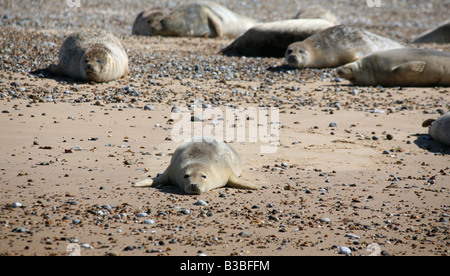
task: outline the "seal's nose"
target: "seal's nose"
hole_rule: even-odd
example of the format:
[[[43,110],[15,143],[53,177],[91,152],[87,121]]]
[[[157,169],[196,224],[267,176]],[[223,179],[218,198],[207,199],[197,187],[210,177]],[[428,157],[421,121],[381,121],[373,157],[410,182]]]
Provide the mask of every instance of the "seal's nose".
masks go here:
[[[92,64],[88,63],[87,65],[86,63],[86,70],[92,71],[94,68]]]
[[[297,56],[293,55],[290,55],[288,58],[288,62],[291,63],[297,63],[298,61]]]
[[[194,183],[191,184],[191,189],[194,190],[198,190],[198,184]]]

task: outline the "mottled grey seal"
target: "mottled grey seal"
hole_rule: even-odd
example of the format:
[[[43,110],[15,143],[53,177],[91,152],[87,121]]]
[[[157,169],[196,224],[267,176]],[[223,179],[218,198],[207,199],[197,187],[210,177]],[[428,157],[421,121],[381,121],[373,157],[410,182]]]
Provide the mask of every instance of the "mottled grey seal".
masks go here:
[[[240,35],[257,23],[254,19],[236,13],[216,3],[207,1],[197,1],[184,4],[169,12],[161,8],[153,8],[148,11],[140,13],[136,18],[133,29],[133,34],[147,35],[173,36],[178,37],[206,37],[210,38],[221,37],[225,37],[234,38]]]
[[[287,48],[286,55],[286,62],[291,66],[297,68],[331,68],[344,65],[357,60],[371,53],[384,50],[400,48],[405,46],[400,43],[364,30],[343,25],[339,25],[327,29],[319,33],[315,34],[300,42],[293,43]]]
[[[182,143],[177,149],[172,157],[170,164],[164,173],[160,176],[153,179],[149,179],[133,184],[133,187],[156,187],[162,185],[170,185],[177,186],[188,194],[201,194],[216,188],[227,186],[236,188],[249,189],[258,189],[258,186],[239,179],[242,171],[242,162],[237,152],[227,144],[214,138],[206,137],[198,137]]]
[[[397,49],[377,52],[367,56],[355,62],[350,63],[337,69],[337,73],[344,78],[351,81],[354,85],[363,85],[374,86],[378,85],[387,86],[404,86],[421,87],[426,86],[430,87],[439,86],[450,86],[450,53],[433,50],[410,48]]]
[[[436,141],[444,145],[449,146],[450,146],[450,112],[446,113],[436,120],[433,119],[425,121],[423,124],[423,127],[429,127],[429,135]]]
[[[133,24],[132,31],[132,35],[137,35],[152,36],[162,32],[163,28],[161,22],[169,13],[169,11],[163,8],[159,7],[153,7],[138,14]]]
[[[328,21],[321,19],[294,19],[290,20],[273,22],[259,24],[250,29],[228,46],[222,49],[222,53],[229,56],[265,57],[284,57],[287,47],[291,44],[298,41],[302,41],[310,36],[333,26],[333,24]]]
[[[129,71],[128,62],[128,57],[120,41],[111,33],[101,30],[85,30],[71,34],[67,37],[60,48],[59,57],[59,64],[50,66],[50,71],[54,74],[71,78],[76,80],[100,82],[105,82],[121,78],[127,75]]]

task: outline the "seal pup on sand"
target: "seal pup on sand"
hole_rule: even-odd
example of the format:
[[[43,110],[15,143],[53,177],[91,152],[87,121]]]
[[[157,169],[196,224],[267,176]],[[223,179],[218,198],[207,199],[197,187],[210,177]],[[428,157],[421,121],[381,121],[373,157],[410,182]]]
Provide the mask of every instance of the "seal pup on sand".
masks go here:
[[[334,25],[328,21],[321,19],[295,19],[291,20],[272,22],[259,24],[250,29],[228,46],[221,50],[224,55],[233,56],[262,57],[284,57],[288,46],[294,42],[301,41],[312,35],[322,31]]]
[[[133,34],[146,35],[175,36],[173,37],[204,37],[208,38],[225,37],[234,38],[240,35],[250,28],[257,24],[257,20],[235,13],[221,5],[213,2],[205,1],[197,1],[182,5],[174,10],[168,13],[161,8],[159,10],[154,8],[146,12],[140,13],[137,17],[134,24]]]
[[[426,32],[414,40],[413,43],[428,43],[445,44],[450,43],[450,20],[442,25],[436,28]]]
[[[338,75],[350,81],[356,85],[377,86],[375,85],[390,86],[430,87],[441,86],[450,86],[450,53],[434,50],[411,48],[398,49],[376,52],[361,59],[338,68],[337,71]]]
[[[425,121],[422,126],[425,127],[429,127],[429,135],[436,141],[444,145],[449,146],[450,146],[450,112],[444,113],[441,117],[436,120],[432,119]]]
[[[169,13],[169,11],[163,8],[159,7],[153,7],[138,14],[133,24],[132,31],[132,35],[138,35],[151,36],[156,35],[162,31],[163,25],[162,27],[161,22]]]
[[[59,64],[50,66],[50,70],[53,74],[83,81],[104,82],[110,81],[121,78],[127,75],[129,71],[128,62],[128,57],[120,41],[111,33],[101,30],[85,30],[71,34],[67,37],[60,48],[59,57]]]
[[[227,144],[214,138],[206,137],[197,137],[182,143],[177,149],[172,157],[170,164],[164,173],[160,176],[153,179],[149,179],[133,184],[133,187],[157,187],[161,185],[170,185],[177,186],[188,194],[200,194],[205,193],[213,189],[226,186],[235,188],[248,189],[258,189],[259,187],[253,184],[246,182],[238,178],[242,172],[242,162],[237,152]]]
[[[286,62],[291,66],[295,68],[331,68],[344,65],[357,60],[371,53],[379,51],[399,48],[403,48],[405,45],[367,31],[343,25],[339,25],[327,29],[319,33],[315,34],[300,42],[293,43],[287,48],[286,55]]]

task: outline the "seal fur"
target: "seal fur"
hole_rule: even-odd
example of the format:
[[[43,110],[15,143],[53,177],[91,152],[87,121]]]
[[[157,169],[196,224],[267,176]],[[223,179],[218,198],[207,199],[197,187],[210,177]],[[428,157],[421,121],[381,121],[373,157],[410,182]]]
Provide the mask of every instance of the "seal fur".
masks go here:
[[[437,28],[430,30],[424,33],[414,40],[413,43],[428,43],[445,44],[450,43],[450,20],[442,25],[437,27]]]
[[[376,52],[361,59],[338,68],[337,71],[338,75],[350,81],[356,85],[377,86],[375,85],[390,86],[430,87],[441,86],[450,86],[450,53],[433,50],[414,48],[403,48]]]
[[[286,62],[291,66],[295,68],[331,68],[344,65],[357,60],[371,53],[379,51],[399,48],[403,48],[405,45],[367,31],[343,25],[339,25],[327,29],[319,33],[312,35],[303,41],[294,43],[289,46],[286,52]]]
[[[429,135],[436,141],[442,144],[450,147],[450,112],[444,113],[441,117],[436,120],[428,120],[423,123],[423,127],[428,127],[429,125]]]
[[[239,178],[242,172],[242,163],[240,158],[236,151],[228,145],[216,139],[207,137],[200,137],[185,142],[179,146],[172,157],[170,164],[164,173],[160,176],[153,179],[149,179],[133,184],[134,187],[157,187],[161,185],[172,185],[178,187],[188,194],[200,194],[205,193],[213,189],[226,186],[230,187],[246,189],[258,189],[258,186],[244,181]]]
[[[224,55],[233,56],[262,57],[284,57],[287,47],[294,42],[301,41],[312,35],[322,31],[333,26],[333,24],[323,19],[292,19],[294,20],[279,21],[259,24],[250,29],[234,41],[228,46],[221,50]]]
[[[83,81],[104,82],[110,81],[121,78],[127,75],[129,71],[128,62],[128,57],[120,41],[111,33],[101,30],[85,30],[71,34],[67,37],[60,48],[59,57],[59,64],[50,66],[50,70],[53,74]]]
[[[234,38],[240,35],[250,28],[257,24],[257,20],[235,13],[221,5],[210,1],[197,1],[182,5],[170,12],[167,11],[162,8],[153,8],[148,11],[140,13],[136,18],[133,29],[133,34],[144,35],[175,36],[173,37],[204,37],[208,38],[225,37]]]

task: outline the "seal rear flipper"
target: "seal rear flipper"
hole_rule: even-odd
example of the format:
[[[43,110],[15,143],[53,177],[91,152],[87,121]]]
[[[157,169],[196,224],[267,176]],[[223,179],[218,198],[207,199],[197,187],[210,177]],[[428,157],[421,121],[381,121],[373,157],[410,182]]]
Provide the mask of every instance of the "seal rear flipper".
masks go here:
[[[226,186],[233,188],[244,189],[251,189],[256,190],[260,188],[260,187],[256,185],[242,180],[234,176],[231,176],[228,181]]]
[[[404,75],[413,76],[421,74],[425,69],[426,65],[426,62],[420,61],[411,61],[402,64],[393,68],[391,72],[396,73]]]

